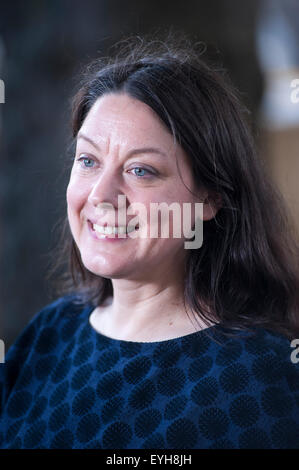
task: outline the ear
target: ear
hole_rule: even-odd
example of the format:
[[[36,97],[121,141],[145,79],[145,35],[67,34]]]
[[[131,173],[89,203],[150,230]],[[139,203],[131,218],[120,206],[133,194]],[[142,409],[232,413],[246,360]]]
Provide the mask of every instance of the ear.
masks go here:
[[[220,195],[215,193],[211,194],[212,193],[206,193],[203,202],[203,221],[207,221],[210,220],[215,217],[218,211],[222,206],[222,199]]]

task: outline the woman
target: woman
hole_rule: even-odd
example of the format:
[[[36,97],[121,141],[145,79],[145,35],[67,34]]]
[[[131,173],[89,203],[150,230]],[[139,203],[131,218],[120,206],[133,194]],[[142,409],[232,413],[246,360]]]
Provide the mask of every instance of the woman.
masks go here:
[[[68,249],[70,256],[69,277],[59,281],[63,294],[36,315],[8,352],[5,364],[1,365],[2,397],[1,448],[299,448],[299,366],[291,357],[291,340],[299,337],[298,304],[298,248],[291,238],[283,206],[263,172],[235,92],[222,73],[207,65],[191,45],[132,40],[116,58],[105,61],[97,60],[88,69],[73,101],[72,124],[75,148],[67,195],[67,219],[62,233],[60,250],[63,262]],[[177,219],[171,217],[169,236],[150,236],[152,226],[162,229],[166,223],[153,220],[150,210],[153,203],[176,204]],[[185,204],[192,208],[189,219],[193,231],[174,236]],[[197,238],[199,219],[203,226],[203,243],[186,249],[185,241],[192,235]],[[196,204],[202,204],[199,214],[194,211]],[[126,219],[115,218],[124,210]]]

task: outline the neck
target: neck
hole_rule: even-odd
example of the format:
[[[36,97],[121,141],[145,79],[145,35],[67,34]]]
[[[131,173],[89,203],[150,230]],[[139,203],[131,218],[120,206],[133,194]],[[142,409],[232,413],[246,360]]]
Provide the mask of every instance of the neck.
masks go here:
[[[125,326],[146,327],[151,322],[157,322],[161,321],[164,313],[170,310],[174,311],[183,309],[183,280],[178,278],[163,276],[163,279],[159,278],[159,282],[155,281],[141,282],[121,279],[113,280],[113,297],[110,304],[109,313],[110,317],[114,319],[120,327]]]

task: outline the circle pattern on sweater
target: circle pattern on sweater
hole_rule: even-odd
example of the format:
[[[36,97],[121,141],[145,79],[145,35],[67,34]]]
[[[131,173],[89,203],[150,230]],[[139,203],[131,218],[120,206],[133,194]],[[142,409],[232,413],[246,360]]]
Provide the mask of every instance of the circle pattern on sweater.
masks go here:
[[[1,399],[4,405],[0,423],[0,448],[94,449],[124,449],[128,448],[161,449],[190,449],[194,448],[217,449],[244,448],[248,449],[299,448],[299,370],[289,360],[289,345],[284,337],[259,329],[256,335],[228,337],[221,335],[221,328],[215,330],[217,341],[213,339],[213,328],[170,340],[148,343],[117,340],[97,333],[88,322],[91,308],[75,306],[68,297],[49,306],[29,325],[7,356],[5,375],[0,371],[0,388],[5,387]]]

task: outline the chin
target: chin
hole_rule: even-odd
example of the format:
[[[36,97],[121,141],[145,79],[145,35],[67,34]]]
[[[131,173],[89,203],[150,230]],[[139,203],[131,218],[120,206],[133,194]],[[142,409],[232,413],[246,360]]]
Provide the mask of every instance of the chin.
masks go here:
[[[123,278],[126,274],[127,270],[122,267],[113,265],[113,263],[109,264],[106,260],[99,260],[97,256],[97,260],[93,259],[92,261],[88,256],[88,259],[82,257],[82,262],[85,268],[93,274],[102,277],[110,279],[114,279]]]

